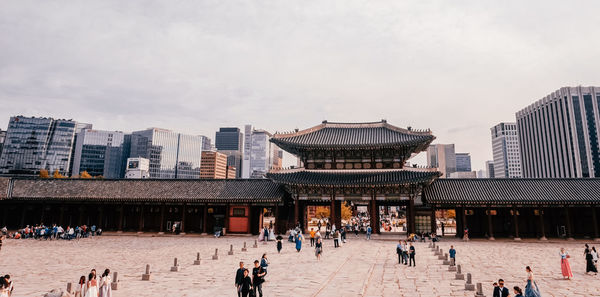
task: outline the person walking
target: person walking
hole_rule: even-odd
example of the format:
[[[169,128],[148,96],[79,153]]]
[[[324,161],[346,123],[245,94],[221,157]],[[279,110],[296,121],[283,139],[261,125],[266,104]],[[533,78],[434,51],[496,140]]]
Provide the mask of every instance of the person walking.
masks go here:
[[[357,223],[356,222],[353,226],[353,230],[355,235],[355,238],[358,238],[359,236],[359,228]]]
[[[594,264],[593,257],[589,248],[588,244],[585,244],[584,257],[585,255],[586,265],[586,274],[590,273],[591,272],[595,274],[593,275],[597,275],[597,269],[595,265]]]
[[[535,283],[534,276],[532,270],[530,266],[526,266],[527,278],[527,284],[525,288],[525,297],[541,297],[541,295],[538,287],[536,281]]]
[[[97,283],[96,276],[94,273],[90,273],[88,276],[88,281],[86,285],[87,289],[84,297],[98,297],[99,294],[98,289]]]
[[[316,239],[318,240],[317,241],[315,245],[315,255],[318,261],[321,259],[322,249],[322,241],[320,237]]]
[[[336,230],[335,234],[333,236],[334,244],[334,248],[338,248],[339,246],[339,235],[340,237],[339,231]]]
[[[99,294],[100,297],[112,297],[112,290],[111,286],[112,280],[110,276],[110,271],[107,267],[101,277],[100,283]]]
[[[409,266],[411,266],[416,267],[415,260],[415,252],[416,252],[415,248],[412,243],[410,243],[409,252]]]
[[[367,227],[366,234],[366,239],[369,240],[371,239],[372,229],[370,225]]]
[[[241,279],[240,288],[241,297],[248,297],[249,294],[253,287],[251,278],[249,276],[249,270],[247,269],[243,269],[243,274]]]
[[[591,252],[594,264],[596,267],[597,268],[598,268],[597,265],[599,257],[598,253],[595,248],[596,247],[591,247],[592,251]]]
[[[564,248],[560,248],[561,266],[561,270],[563,278],[570,279],[573,277],[569,261],[570,256],[569,255]]]
[[[270,263],[267,257],[267,255],[268,254],[264,253],[261,258],[260,265],[262,268],[265,275],[267,274],[267,268]]]
[[[296,237],[296,248],[297,252],[300,252],[302,247],[302,243],[304,240],[303,234],[299,233],[298,234]]]
[[[315,243],[315,237],[316,233],[312,227],[310,230],[310,241],[311,247],[313,247]]]
[[[277,245],[276,243],[277,249],[277,251],[279,254],[282,248],[282,241],[283,237],[279,235],[278,235],[276,239],[277,239]]]
[[[399,240],[399,244],[398,242],[396,249],[396,253],[398,254],[398,264],[402,264],[403,262],[403,247],[402,242],[403,241]]]
[[[508,297],[510,293],[508,288],[504,287],[504,281],[503,279],[499,279],[497,285],[496,282],[494,286],[493,297]]]
[[[456,265],[456,251],[453,246],[454,245],[451,245],[449,251],[449,255],[451,260],[451,264],[452,266]]]
[[[237,290],[238,297],[240,297],[242,293],[242,284],[244,277],[244,270],[246,270],[244,267],[244,262],[239,262],[239,267],[236,271],[235,282],[236,292]]]
[[[266,273],[263,269],[258,260],[254,260],[254,266],[252,274],[252,281],[254,293],[254,296],[257,296],[257,292],[259,293],[258,297],[262,297],[263,296],[262,289],[262,285],[264,281],[264,277]]]

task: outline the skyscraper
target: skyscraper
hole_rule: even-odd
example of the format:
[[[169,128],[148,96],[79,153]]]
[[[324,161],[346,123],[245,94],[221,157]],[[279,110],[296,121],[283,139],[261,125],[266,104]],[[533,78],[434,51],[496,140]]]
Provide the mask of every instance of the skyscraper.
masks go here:
[[[268,132],[264,130],[260,130],[252,129],[250,125],[246,125],[245,129],[244,162],[242,178],[263,178],[272,167],[281,167],[281,158],[282,152],[274,143],[270,142],[272,135]]]
[[[21,174],[34,175],[39,173],[41,169],[46,169],[51,173],[57,170],[60,174],[69,175],[69,171],[72,160],[71,155],[74,143],[73,143],[77,126],[77,122],[70,120],[56,120],[52,118],[40,118],[32,117],[16,116],[10,118],[2,153],[0,157],[0,173],[11,174]]]
[[[210,138],[206,136],[200,135],[200,136],[203,140],[203,145],[202,150],[205,151],[211,151],[212,149],[212,143],[211,138]]]
[[[430,167],[436,167],[443,174],[441,178],[449,178],[451,173],[456,172],[456,157],[455,148],[454,144],[433,144],[428,146],[427,153],[427,165]]]
[[[520,152],[518,132],[516,123],[508,123],[502,122],[491,128],[491,133],[493,152],[494,176],[497,178],[518,178],[523,177],[521,167],[521,156]]]
[[[201,178],[214,179],[223,179],[227,178],[227,156],[221,153],[213,151],[202,151],[201,172]]]
[[[243,133],[241,133],[239,128],[233,127],[224,127],[219,129],[216,133],[215,138],[215,145],[217,150],[222,153],[228,155],[228,166],[232,166],[236,168],[236,173],[238,178],[240,178],[242,173],[243,167],[242,163],[243,161],[243,145],[244,137]]]
[[[459,172],[471,172],[471,158],[469,153],[457,153],[455,154],[456,158],[456,171]]]
[[[189,179],[200,178],[201,159],[203,138],[200,136],[187,135],[174,132],[169,130],[156,128],[151,128],[146,130],[133,132],[131,136],[131,146],[130,157],[140,157],[150,159],[150,178],[170,178]]]
[[[523,176],[528,178],[545,177],[600,177],[600,150],[598,137],[599,133],[600,106],[600,87],[583,87],[563,87],[529,106],[516,113],[519,141],[521,153]]]
[[[78,175],[85,171],[93,176],[102,176],[106,178],[122,178],[123,169],[124,147],[124,140],[125,136],[123,132],[115,131],[105,131],[88,129],[84,129],[79,133],[77,133],[75,148],[75,152],[73,158],[73,166],[72,175]]]
[[[489,178],[495,178],[495,172],[494,161],[493,161],[489,160],[491,161],[486,161],[485,166],[486,164],[486,177]]]

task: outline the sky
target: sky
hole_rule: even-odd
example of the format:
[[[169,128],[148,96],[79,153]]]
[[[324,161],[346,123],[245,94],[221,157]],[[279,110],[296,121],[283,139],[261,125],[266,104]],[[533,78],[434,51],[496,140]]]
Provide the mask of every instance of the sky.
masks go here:
[[[158,127],[191,134],[203,134],[213,139],[218,127],[251,125],[273,132],[309,128],[323,121],[357,122],[386,120],[395,126],[431,129],[436,137],[435,143],[455,143],[457,152],[471,152],[473,169],[483,169],[485,161],[492,159],[490,127],[502,121],[515,121],[515,112],[564,86],[600,86],[599,1],[246,1],[1,1],[0,6],[0,129],[6,129],[10,116],[19,115],[65,118],[93,124],[95,129],[129,131]],[[414,161],[425,165],[421,154]]]

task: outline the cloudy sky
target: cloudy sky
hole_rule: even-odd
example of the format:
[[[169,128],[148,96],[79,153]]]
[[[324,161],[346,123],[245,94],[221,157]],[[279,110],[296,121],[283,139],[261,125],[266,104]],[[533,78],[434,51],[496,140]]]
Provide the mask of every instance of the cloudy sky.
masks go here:
[[[600,1],[225,1],[3,1],[0,5],[0,128],[5,129],[11,115],[48,116],[93,123],[96,129],[132,131],[154,126],[212,137],[219,126],[242,126],[247,123],[274,132],[310,127],[324,120],[349,122],[387,120],[394,125],[433,129],[439,143],[455,143],[458,152],[471,152],[474,170],[484,168],[484,162],[492,157],[489,128],[500,121],[515,121],[515,112],[562,86],[600,85]]]

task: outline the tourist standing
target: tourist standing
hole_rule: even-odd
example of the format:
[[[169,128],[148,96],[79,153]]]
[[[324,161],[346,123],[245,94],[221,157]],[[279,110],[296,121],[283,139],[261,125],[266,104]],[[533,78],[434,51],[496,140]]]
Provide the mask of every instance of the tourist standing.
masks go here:
[[[326,225],[326,229],[325,238],[328,239],[329,239],[331,234],[331,226],[329,222],[328,221]]]
[[[259,297],[263,297],[262,288],[262,284],[264,281],[264,275],[266,275],[266,273],[263,269],[258,260],[254,260],[254,266],[252,274],[252,282],[254,290],[254,296],[257,296],[257,292],[258,290]]]
[[[493,294],[493,297],[508,297],[510,293],[509,292],[508,288],[504,287],[504,281],[503,279],[499,279],[498,282],[498,284],[495,283]]]
[[[403,262],[404,265],[408,265],[408,247],[407,242],[405,239],[403,242],[403,248],[402,252]]]
[[[5,278],[4,277],[0,277],[0,297],[9,297],[9,287],[7,282]]]
[[[317,224],[318,230],[319,231],[320,231],[322,224],[321,220],[319,220]]]
[[[593,272],[595,276],[597,273],[597,269],[594,263],[592,253],[591,255],[591,251],[589,248],[588,244],[585,244],[584,257],[585,255],[586,265],[586,274],[590,273],[588,272]]]
[[[261,266],[263,270],[265,275],[267,274],[267,268],[270,263],[267,257],[267,255],[268,254],[264,253],[261,258],[260,266]]]
[[[561,264],[561,270],[563,278],[569,279],[573,276],[570,265],[569,260],[567,260],[571,257],[569,255],[564,248],[560,248]]]
[[[527,284],[525,288],[525,297],[541,297],[538,286],[534,279],[533,273],[530,267],[531,266],[526,266],[527,278]]]
[[[279,254],[282,248],[282,239],[283,239],[279,234],[276,239],[277,239],[277,250]]]
[[[441,226],[442,236],[446,235],[445,234],[445,225],[443,221],[441,222]]]
[[[248,269],[244,269],[240,284],[240,296],[243,297],[247,297],[249,294],[250,290],[252,290],[252,281],[250,277],[249,276],[249,271]]]
[[[595,247],[590,248],[592,249],[591,253],[593,258],[594,266],[595,264],[596,268],[598,268],[597,265],[599,257],[599,256],[595,248]]]
[[[76,289],[75,293],[75,297],[84,297],[86,290],[85,284],[86,284],[85,276],[81,276]]]
[[[238,297],[241,296],[242,288],[242,284],[244,277],[244,271],[246,270],[244,267],[244,262],[239,262],[239,268],[236,270],[235,283],[236,290],[238,294]]]
[[[322,241],[320,237],[316,239],[318,240],[317,241],[315,245],[315,254],[317,258],[317,260],[320,260],[322,252]]]
[[[367,227],[366,234],[366,239],[368,240],[372,239],[371,238],[372,229],[370,225]]]
[[[86,285],[87,289],[85,295],[85,297],[98,297],[99,294],[98,289],[97,283],[96,276],[94,273],[90,273],[88,276],[88,281]]]
[[[100,283],[100,292],[99,296],[102,297],[112,297],[112,290],[111,286],[112,280],[110,276],[110,271],[107,267],[102,275]]]
[[[301,233],[298,233],[297,237],[296,235],[296,246],[297,252],[300,252],[302,247],[302,243],[304,239],[303,235]]]
[[[333,236],[334,244],[334,248],[340,247],[339,246],[339,230],[338,232],[337,230]]]
[[[463,239],[464,241],[468,241],[469,239],[469,229],[466,227],[465,226],[463,233],[464,231],[463,235]]]
[[[316,233],[312,227],[310,230],[310,241],[311,247],[313,247],[315,243],[315,237]]]
[[[456,263],[456,251],[453,246],[452,244],[449,250],[449,255],[451,260],[451,264],[453,267]]]
[[[399,240],[399,244],[398,242],[396,249],[396,253],[398,254],[398,263],[401,264],[403,263],[403,247],[402,242],[403,241]]]
[[[410,243],[409,252],[409,266],[411,266],[416,267],[415,260],[415,252],[416,252],[415,248],[412,243]]]
[[[523,297],[523,292],[521,288],[517,286],[516,285],[513,289],[514,291],[515,297]]]

